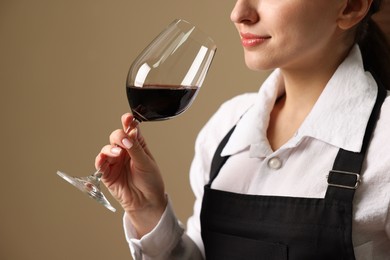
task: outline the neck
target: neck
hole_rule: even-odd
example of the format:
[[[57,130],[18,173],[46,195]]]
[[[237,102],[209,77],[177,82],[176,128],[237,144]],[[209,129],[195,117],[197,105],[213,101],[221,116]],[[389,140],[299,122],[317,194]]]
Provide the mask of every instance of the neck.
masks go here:
[[[297,72],[285,71],[281,70],[285,91],[285,101],[284,108],[288,111],[294,111],[294,113],[301,112],[305,113],[310,111],[319,97],[326,85],[330,78],[332,73],[327,74],[321,73],[318,75],[302,72],[303,73]]]
[[[282,82],[285,86],[285,94],[277,99],[270,115],[269,125],[267,131],[267,135],[270,145],[273,150],[276,150],[289,140],[299,128],[313,107],[326,85],[330,78],[333,74],[334,70],[327,73],[316,71],[312,69],[309,74],[305,71],[294,71],[282,69],[281,68]]]
[[[316,50],[319,55],[307,54],[306,57],[299,57],[299,59],[288,66],[280,68],[282,84],[284,84],[285,90],[285,95],[279,98],[276,102],[270,116],[269,125],[267,131],[267,135],[271,148],[275,150],[282,146],[288,140],[294,135],[312,109],[330,79],[349,52],[351,47],[346,45],[338,44],[333,45],[329,44],[329,48],[334,47],[330,49],[325,48],[321,51]],[[338,50],[333,46],[339,46]]]
[[[337,51],[334,50],[332,52],[324,52],[322,53],[328,54],[321,57],[316,57],[311,60],[314,61],[309,63],[304,67],[300,67],[292,69],[290,68],[281,68],[281,73],[285,89],[285,101],[284,108],[288,111],[294,111],[294,113],[300,113],[307,115],[318,99],[326,85],[341,63],[349,53],[350,48]],[[329,54],[333,52],[334,55]]]

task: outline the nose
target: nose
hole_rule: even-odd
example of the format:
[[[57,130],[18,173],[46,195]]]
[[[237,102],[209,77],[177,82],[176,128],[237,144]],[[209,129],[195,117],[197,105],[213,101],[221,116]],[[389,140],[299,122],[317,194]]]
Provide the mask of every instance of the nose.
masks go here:
[[[240,23],[251,24],[256,23],[259,19],[259,15],[256,8],[258,0],[237,0],[235,5],[231,13],[230,17],[232,22],[237,24]]]

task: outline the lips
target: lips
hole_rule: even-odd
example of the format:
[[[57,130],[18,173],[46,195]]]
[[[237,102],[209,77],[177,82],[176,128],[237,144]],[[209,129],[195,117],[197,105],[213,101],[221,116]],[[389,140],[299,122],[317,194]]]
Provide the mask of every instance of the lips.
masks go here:
[[[254,47],[260,45],[272,37],[269,36],[262,36],[249,33],[240,33],[241,38],[241,42],[244,47]]]

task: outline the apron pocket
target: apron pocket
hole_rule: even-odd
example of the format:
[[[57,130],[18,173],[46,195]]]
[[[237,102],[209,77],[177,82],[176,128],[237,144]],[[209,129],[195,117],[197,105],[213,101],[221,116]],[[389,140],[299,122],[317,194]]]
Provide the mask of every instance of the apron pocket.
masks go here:
[[[212,232],[208,230],[207,239],[206,258],[212,260],[216,259],[231,260],[258,260],[262,259],[267,260],[288,260],[288,249],[287,245],[282,244],[278,243],[273,243],[261,241],[230,235]]]

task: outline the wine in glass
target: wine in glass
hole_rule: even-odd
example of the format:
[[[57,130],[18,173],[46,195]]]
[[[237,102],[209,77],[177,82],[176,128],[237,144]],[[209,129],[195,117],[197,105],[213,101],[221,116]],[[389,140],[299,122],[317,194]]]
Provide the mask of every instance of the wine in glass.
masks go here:
[[[216,46],[213,40],[195,26],[184,20],[175,20],[156,37],[140,54],[131,65],[128,75],[126,85],[127,98],[135,120],[139,122],[164,120],[172,118],[184,112],[189,107],[196,96],[203,82],[211,64],[216,51]],[[115,213],[115,209],[100,190],[100,181],[105,167],[109,166],[107,161],[92,175],[85,177],[74,177],[60,171],[57,174],[76,187]]]

